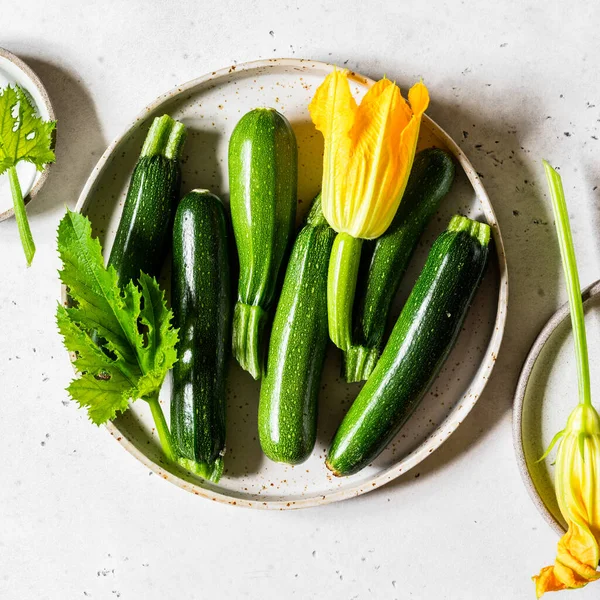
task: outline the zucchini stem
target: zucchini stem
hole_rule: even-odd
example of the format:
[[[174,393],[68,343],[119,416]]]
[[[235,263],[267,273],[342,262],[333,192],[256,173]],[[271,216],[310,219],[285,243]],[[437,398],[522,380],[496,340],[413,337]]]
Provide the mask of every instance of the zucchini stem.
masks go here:
[[[172,443],[171,435],[163,412],[158,397],[158,393],[146,398],[145,399],[150,407],[156,428],[163,451],[168,461],[173,462],[175,461],[175,454]]]
[[[561,177],[545,159],[543,163],[550,191],[563,267],[566,280],[572,326],[573,330],[578,376],[579,403],[586,405],[591,405],[591,393],[589,363],[586,333],[582,297],[569,219]]]
[[[366,381],[376,366],[380,353],[379,348],[370,348],[359,345],[351,345],[344,354],[344,374],[346,382],[351,383],[355,382]]]
[[[28,220],[24,201],[20,184],[15,166],[11,166],[7,170],[13,201],[14,211],[15,216],[22,245],[24,251],[28,266],[31,265],[36,249],[33,239]]]
[[[261,378],[263,369],[262,360],[262,338],[267,316],[266,312],[259,305],[249,305],[238,301],[235,306],[234,311],[232,331],[232,350],[235,358],[243,369],[248,371],[256,380]]]
[[[182,457],[178,457],[177,461],[182,467],[206,480],[210,481],[214,483],[218,483],[224,471],[224,461],[222,456],[219,456],[213,463],[205,462],[201,462]]]
[[[480,242],[483,247],[487,247],[490,239],[490,227],[488,224],[473,220],[458,214],[453,216],[447,228],[448,231],[458,232],[465,231]]]
[[[185,126],[167,115],[163,115],[154,119],[149,130],[143,145],[141,153],[141,157],[162,156],[170,160],[174,160],[179,158],[186,136]]]
[[[328,309],[329,333],[331,339],[336,346],[345,351],[350,347],[351,343],[353,306],[361,254],[362,240],[343,232],[336,235],[330,257],[328,276],[328,287],[327,291]]]

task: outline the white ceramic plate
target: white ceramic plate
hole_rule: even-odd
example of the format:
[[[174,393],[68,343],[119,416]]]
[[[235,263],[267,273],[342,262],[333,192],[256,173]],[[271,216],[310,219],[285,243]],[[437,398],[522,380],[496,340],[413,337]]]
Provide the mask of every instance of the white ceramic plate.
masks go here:
[[[259,384],[232,362],[228,384],[227,450],[225,475],[217,486],[164,462],[146,405],[142,402],[135,403],[130,411],[107,427],[113,436],[142,463],[166,479],[198,495],[239,506],[280,509],[313,506],[352,497],[385,484],[419,463],[447,439],[475,404],[485,386],[496,360],[505,324],[508,287],[504,249],[492,206],[475,171],[459,148],[436,124],[426,117],[422,126],[421,147],[436,145],[448,149],[460,163],[454,188],[426,233],[403,284],[393,316],[394,320],[423,263],[430,245],[456,211],[487,221],[492,227],[495,244],[487,274],[473,304],[458,343],[427,397],[398,437],[375,462],[355,476],[339,479],[332,476],[324,465],[325,452],[342,417],[360,388],[340,380],[340,355],[331,347],[323,374],[317,445],[308,462],[294,467],[273,463],[262,455],[257,438],[257,409]],[[334,66],[317,62],[292,59],[278,59],[233,66],[184,84],[157,99],[112,143],[97,164],[81,195],[76,209],[88,215],[107,252],[111,246],[120,217],[128,182],[151,118],[166,112],[185,123],[190,133],[184,150],[182,194],[195,187],[209,188],[228,202],[227,150],[230,133],[243,114],[258,106],[272,106],[286,115],[295,130],[299,146],[299,220],[320,188],[323,140],[311,122],[306,108],[316,89]],[[352,77],[353,92],[360,97],[373,82],[355,73]],[[167,415],[170,387],[168,380],[160,395]]]
[[[4,49],[0,48],[0,90],[10,84],[18,84],[30,94],[39,116],[46,120],[55,120],[54,111],[45,88],[37,76],[26,64],[13,54]],[[34,165],[26,162],[22,162],[17,165],[17,171],[25,203],[28,204],[40,190],[47,177],[51,165],[47,165],[43,172],[38,171]],[[13,203],[7,175],[3,173],[0,177],[0,222],[14,216]]]
[[[556,433],[563,429],[578,399],[577,376],[572,331],[568,304],[564,304],[549,320],[534,343],[524,364],[516,391],[513,412],[513,430],[515,451],[523,480],[534,503],[544,518],[561,536],[567,527],[557,504],[554,485],[554,468],[555,450],[544,461],[538,462]],[[600,280],[582,291],[590,357],[592,390],[600,390],[600,370],[592,368],[597,363],[600,344]]]

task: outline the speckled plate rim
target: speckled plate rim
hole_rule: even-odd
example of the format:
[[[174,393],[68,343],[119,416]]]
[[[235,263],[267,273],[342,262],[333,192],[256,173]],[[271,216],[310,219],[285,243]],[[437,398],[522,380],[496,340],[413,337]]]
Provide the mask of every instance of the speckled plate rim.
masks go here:
[[[42,82],[32,69],[22,60],[4,48],[0,47],[0,57],[5,58],[11,62],[28,76],[38,90],[48,112],[49,120],[53,121],[56,120],[55,113],[48,94]],[[25,205],[32,201],[41,189],[47,179],[49,172],[52,167],[52,163],[46,165],[31,190],[24,199]],[[14,209],[11,208],[0,214],[0,222],[1,222],[14,216]],[[52,139],[52,147],[54,150],[56,137],[54,135]]]
[[[501,344],[507,317],[508,293],[508,274],[504,246],[496,216],[488,196],[479,177],[467,157],[450,136],[425,114],[424,121],[432,132],[442,140],[465,172],[482,206],[487,222],[491,227],[498,261],[499,279],[498,303],[494,329],[483,359],[476,373],[459,402],[435,431],[417,448],[394,465],[367,481],[335,491],[312,495],[298,500],[250,500],[212,490],[190,482],[167,470],[140,451],[112,421],[105,425],[113,437],[145,466],[164,479],[190,492],[213,501],[242,507],[279,510],[306,508],[328,504],[357,496],[382,486],[414,467],[437,449],[454,432],[476,403],[485,387],[494,367]],[[215,85],[215,81],[232,73],[272,67],[288,67],[302,71],[309,69],[319,69],[325,74],[334,69],[334,65],[319,61],[291,58],[278,58],[242,63],[211,72],[174,88],[159,97],[145,108],[108,147],[98,162],[80,194],[75,210],[80,213],[86,209],[90,194],[106,167],[112,155],[129,135],[152,112],[175,97],[203,85]],[[369,87],[376,82],[353,71],[350,75],[356,81]],[[66,303],[66,289],[62,286],[62,300]]]
[[[560,325],[570,317],[569,303],[567,302],[558,309],[541,330],[533,344],[524,362],[519,378],[514,398],[513,409],[513,444],[521,477],[531,499],[546,522],[561,536],[565,533],[564,527],[553,515],[545,503],[535,485],[527,464],[523,439],[524,435],[523,428],[523,413],[528,383],[536,363],[545,345],[551,336]],[[600,294],[600,279],[582,290],[582,298],[584,303]]]

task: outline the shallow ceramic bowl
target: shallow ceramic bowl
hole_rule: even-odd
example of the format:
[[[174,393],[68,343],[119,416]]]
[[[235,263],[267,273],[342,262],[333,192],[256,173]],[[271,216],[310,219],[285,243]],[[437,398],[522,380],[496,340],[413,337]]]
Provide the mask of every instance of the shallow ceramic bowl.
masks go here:
[[[348,498],[379,487],[413,467],[439,447],[459,425],[480,396],[494,366],[505,324],[508,287],[503,244],[492,206],[477,174],[457,145],[430,119],[424,118],[420,147],[437,146],[448,149],[458,161],[457,178],[453,189],[426,233],[406,276],[392,316],[394,320],[422,266],[431,243],[446,226],[452,214],[458,211],[486,221],[492,226],[494,242],[490,266],[470,312],[457,345],[427,397],[394,442],[371,465],[352,477],[336,478],[324,467],[325,452],[341,419],[361,386],[344,382],[340,377],[340,355],[331,347],[323,374],[317,443],[310,460],[295,467],[273,463],[262,454],[257,438],[257,411],[259,384],[232,362],[228,382],[228,443],[225,474],[218,485],[203,481],[175,465],[165,464],[145,403],[137,401],[127,413],[107,426],[112,435],[147,467],[173,483],[200,496],[238,506],[281,509],[314,506]],[[309,119],[307,107],[316,89],[334,66],[318,62],[292,59],[277,59],[237,65],[212,73],[178,87],[157,99],[111,144],[98,163],[82,192],[76,209],[88,215],[107,252],[111,246],[117,228],[128,183],[151,119],[166,112],[186,124],[190,133],[184,150],[182,194],[194,187],[210,188],[228,203],[227,147],[231,131],[244,113],[258,106],[272,106],[285,114],[295,130],[299,147],[299,221],[321,185],[323,140]],[[358,98],[374,83],[359,74],[351,74],[351,88]],[[170,386],[168,380],[160,394],[167,414]],[[168,274],[163,272],[163,284],[168,288]]]
[[[513,407],[513,440],[518,463],[523,480],[533,502],[549,525],[560,535],[564,533],[566,526],[557,503],[554,486],[554,452],[543,461],[539,461],[556,433],[563,429],[578,399],[577,377],[569,307],[567,302],[549,320],[536,339],[527,357],[520,375]],[[598,350],[600,342],[600,280],[585,288],[582,292],[591,365],[597,364]],[[592,389],[600,389],[600,370],[591,368]]]
[[[55,114],[48,95],[42,83],[30,67],[15,55],[0,47],[0,88],[4,88],[8,84],[17,83],[31,95],[39,116],[46,120],[55,120]],[[28,204],[39,192],[47,178],[49,170],[52,165],[47,165],[44,171],[40,172],[31,164],[22,162],[17,165],[17,169],[25,203]],[[13,203],[7,176],[0,174],[0,222],[14,216]]]

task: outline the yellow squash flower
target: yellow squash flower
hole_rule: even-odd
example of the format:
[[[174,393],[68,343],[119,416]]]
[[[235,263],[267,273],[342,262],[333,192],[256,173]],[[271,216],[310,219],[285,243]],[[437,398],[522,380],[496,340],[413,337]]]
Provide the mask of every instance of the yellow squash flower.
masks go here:
[[[597,570],[600,559],[600,417],[591,404],[579,404],[570,416],[557,452],[555,479],[557,497],[560,509],[568,525],[568,530],[558,543],[557,555],[554,566],[545,567],[534,579],[538,599],[546,592],[583,587],[590,582],[600,579],[600,574]]]
[[[413,163],[422,116],[429,103],[428,91],[423,83],[417,83],[409,92],[410,107],[403,99],[397,86],[385,78],[370,88],[359,106],[351,94],[347,71],[334,70],[318,88],[309,107],[311,117],[316,127],[324,135],[324,155],[321,197],[323,213],[331,227],[338,232],[330,256],[328,280],[328,318],[330,338],[340,348],[346,352],[352,342],[352,311],[363,239],[374,239],[383,234],[392,222],[404,192]]]
[[[372,239],[381,236],[391,223],[399,206],[413,163],[422,116],[429,103],[428,91],[423,83],[416,83],[408,93],[410,107],[402,97],[398,86],[385,78],[371,87],[359,106],[351,94],[347,71],[333,70],[319,87],[309,107],[311,117],[316,127],[324,135],[324,168],[322,186],[322,205],[324,214],[330,225],[338,232],[346,233],[355,238]]]

